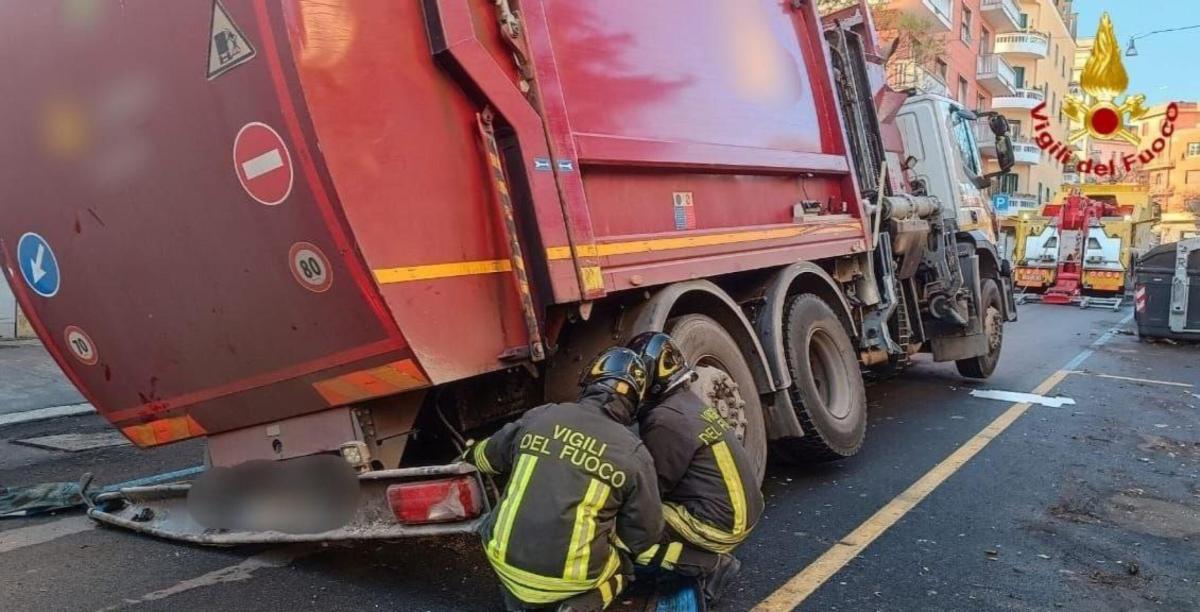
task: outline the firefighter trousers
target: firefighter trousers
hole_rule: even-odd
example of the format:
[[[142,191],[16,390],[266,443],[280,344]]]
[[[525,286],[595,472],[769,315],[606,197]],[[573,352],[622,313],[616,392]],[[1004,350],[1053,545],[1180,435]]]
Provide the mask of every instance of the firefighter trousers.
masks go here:
[[[540,605],[533,605],[523,602],[502,585],[501,586],[506,612],[523,612],[529,610],[569,610],[573,612],[600,612],[606,609],[621,592],[630,581],[630,577],[617,573],[607,581],[601,584],[595,589],[579,594],[557,603]]]

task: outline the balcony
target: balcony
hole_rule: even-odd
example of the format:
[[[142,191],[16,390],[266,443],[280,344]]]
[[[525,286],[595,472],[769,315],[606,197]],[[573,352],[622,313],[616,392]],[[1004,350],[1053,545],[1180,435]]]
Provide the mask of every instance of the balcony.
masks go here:
[[[888,69],[888,82],[891,87],[899,91],[914,90],[923,93],[931,93],[943,96],[948,96],[949,89],[942,77],[913,62],[896,62]]]
[[[933,25],[936,32],[951,32],[952,0],[895,0],[887,7],[900,10],[907,14],[919,17],[928,21]]]
[[[1009,96],[1014,94],[1016,77],[1012,67],[1000,56],[993,54],[980,55],[977,62],[977,83],[994,96]]]
[[[1035,165],[1040,163],[1042,150],[1031,140],[1020,137],[1013,137],[1013,143],[1015,162],[1018,165]]]
[[[1040,89],[1032,89],[1016,88],[1011,95],[998,96],[992,97],[992,108],[995,110],[1031,110],[1045,100],[1045,95]]]
[[[1012,32],[1020,29],[1020,13],[1015,0],[982,0],[981,9],[984,20],[992,26],[997,33],[1003,33]]]
[[[1049,36],[1039,32],[1015,32],[1013,33],[1000,34],[995,37],[994,51],[999,54],[1012,56],[1025,59],[1046,59],[1049,52]]]

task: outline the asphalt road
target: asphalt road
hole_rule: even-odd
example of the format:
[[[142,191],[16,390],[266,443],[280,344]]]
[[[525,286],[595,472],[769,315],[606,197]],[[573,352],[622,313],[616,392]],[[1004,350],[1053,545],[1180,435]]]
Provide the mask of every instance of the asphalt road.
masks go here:
[[[869,387],[871,422],[864,452],[851,460],[819,466],[771,468],[764,488],[769,505],[764,519],[739,554],[745,569],[720,610],[747,610],[775,594],[776,609],[831,610],[1195,610],[1200,601],[1200,346],[1143,343],[1129,334],[1104,334],[1124,322],[1130,313],[1033,305],[1022,308],[1021,321],[1009,327],[1000,370],[987,384],[964,381],[950,366],[921,362],[902,378]],[[0,520],[0,610],[451,610],[498,609],[495,584],[474,540],[468,537],[386,544],[230,549],[190,547],[94,526],[76,512],[51,517]],[[199,464],[200,444],[188,443],[149,452],[118,448],[72,453],[34,449],[11,442],[33,436],[107,429],[96,416],[84,416],[0,428],[0,485],[73,480],[87,470],[109,483]],[[1013,402],[971,398],[972,388],[1030,392],[1049,379],[1057,384],[1045,394],[1073,398],[1076,405],[1013,410]],[[813,562],[824,555],[843,556],[835,572],[814,571]],[[963,446],[986,444],[964,464],[945,460]],[[940,476],[916,498],[910,488],[930,473]],[[1019,418],[993,436],[995,420],[1019,413]],[[882,507],[901,511],[874,517]],[[877,539],[861,540],[864,526]],[[776,593],[784,584],[802,589]]]

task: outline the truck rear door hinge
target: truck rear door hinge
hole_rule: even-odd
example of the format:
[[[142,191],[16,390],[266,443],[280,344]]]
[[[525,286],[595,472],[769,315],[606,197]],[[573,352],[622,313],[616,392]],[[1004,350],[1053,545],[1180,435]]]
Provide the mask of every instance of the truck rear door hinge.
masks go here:
[[[524,36],[522,23],[518,12],[513,10],[509,0],[493,0],[498,12],[497,18],[504,38],[513,53],[513,58],[521,80],[518,85],[521,91],[527,95],[531,93],[534,76],[528,53],[523,42]]]

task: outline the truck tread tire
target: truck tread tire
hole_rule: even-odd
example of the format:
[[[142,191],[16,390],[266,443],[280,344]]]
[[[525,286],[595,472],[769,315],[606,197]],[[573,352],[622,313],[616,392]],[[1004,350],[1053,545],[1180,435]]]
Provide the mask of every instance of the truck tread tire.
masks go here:
[[[985,316],[993,319],[993,324],[997,326],[997,337],[995,341],[989,339],[989,354],[956,361],[957,370],[963,377],[978,379],[987,379],[994,373],[1000,358],[1003,340],[1003,310],[1001,294],[997,282],[989,277],[982,280],[981,291],[983,300]],[[985,334],[990,333],[985,329]],[[985,319],[985,328],[987,323]]]
[[[864,384],[857,357],[848,334],[834,311],[820,298],[811,294],[802,294],[793,298],[785,312],[784,325],[785,355],[793,380],[789,391],[805,436],[777,441],[775,446],[778,456],[787,461],[830,461],[852,456],[860,450],[865,436],[867,420],[867,407]]]
[[[765,473],[767,450],[767,440],[763,412],[758,390],[749,365],[736,341],[717,321],[705,315],[691,314],[681,316],[669,322],[668,332],[680,347],[690,364],[715,366],[724,371],[737,383],[740,396],[745,402],[746,431],[743,443],[755,468],[756,485],[761,486]]]

